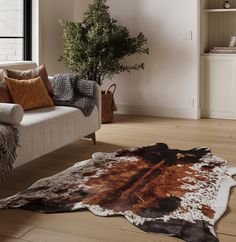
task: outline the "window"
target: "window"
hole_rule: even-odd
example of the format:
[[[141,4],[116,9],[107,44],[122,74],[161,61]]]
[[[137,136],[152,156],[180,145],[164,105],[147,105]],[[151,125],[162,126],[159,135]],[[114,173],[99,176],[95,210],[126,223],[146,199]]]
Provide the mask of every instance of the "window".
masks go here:
[[[32,0],[0,0],[0,62],[9,61],[31,60],[31,30]]]

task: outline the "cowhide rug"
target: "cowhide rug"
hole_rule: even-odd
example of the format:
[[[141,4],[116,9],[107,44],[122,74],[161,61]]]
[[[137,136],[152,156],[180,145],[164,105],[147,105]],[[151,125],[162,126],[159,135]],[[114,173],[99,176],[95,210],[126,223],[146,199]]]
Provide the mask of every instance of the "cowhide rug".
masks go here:
[[[95,153],[92,159],[77,163],[72,167],[56,175],[38,181],[28,189],[13,196],[0,201],[0,209],[21,208],[48,213],[66,212],[87,208],[96,215],[103,216],[123,215],[134,225],[147,232],[155,232],[184,239],[189,242],[212,242],[218,241],[213,226],[226,210],[230,188],[236,184],[231,176],[236,173],[236,168],[229,168],[226,161],[211,154],[208,148],[197,148],[186,151],[168,148],[166,144],[159,143],[150,146],[132,149],[127,149],[112,153]]]

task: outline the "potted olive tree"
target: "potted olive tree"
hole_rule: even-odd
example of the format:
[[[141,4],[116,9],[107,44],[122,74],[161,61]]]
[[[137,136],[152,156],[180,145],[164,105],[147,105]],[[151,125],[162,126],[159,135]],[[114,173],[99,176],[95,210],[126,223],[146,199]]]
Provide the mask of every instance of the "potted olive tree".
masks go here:
[[[64,54],[62,59],[69,70],[78,74],[81,78],[95,81],[95,82],[102,86],[103,80],[110,79],[115,75],[125,71],[144,69],[144,63],[136,63],[132,65],[124,64],[123,60],[126,57],[135,54],[149,54],[149,49],[143,46],[148,42],[144,35],[140,33],[135,37],[131,37],[127,28],[118,24],[118,22],[110,16],[109,7],[106,3],[106,0],[94,0],[93,4],[90,4],[87,11],[86,11],[82,22],[60,21],[61,26],[63,27],[64,49]]]

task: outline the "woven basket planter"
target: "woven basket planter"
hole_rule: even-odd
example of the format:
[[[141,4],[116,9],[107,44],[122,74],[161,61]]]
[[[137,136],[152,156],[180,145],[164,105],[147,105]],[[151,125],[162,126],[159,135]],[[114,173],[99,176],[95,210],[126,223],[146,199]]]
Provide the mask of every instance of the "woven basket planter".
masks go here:
[[[115,104],[114,98],[114,94],[116,89],[116,84],[113,84],[109,86],[107,90],[103,90],[102,93],[102,123],[109,123],[113,121],[113,112],[117,110],[117,108]]]

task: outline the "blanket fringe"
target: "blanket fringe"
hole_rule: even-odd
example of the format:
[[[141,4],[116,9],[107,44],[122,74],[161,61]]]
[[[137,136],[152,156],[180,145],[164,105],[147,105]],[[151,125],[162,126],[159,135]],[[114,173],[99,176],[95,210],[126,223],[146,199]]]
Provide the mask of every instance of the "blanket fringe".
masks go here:
[[[1,124],[1,129],[5,129],[6,133],[6,134],[1,132],[0,137],[0,143],[1,141],[0,148],[0,182],[3,183],[3,182],[9,174],[13,168],[13,165],[17,155],[16,151],[19,146],[19,132],[17,128],[13,126],[9,125]]]

